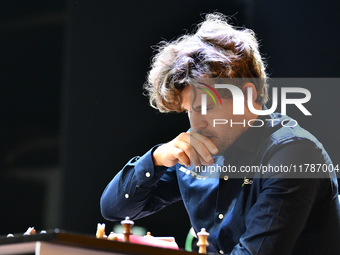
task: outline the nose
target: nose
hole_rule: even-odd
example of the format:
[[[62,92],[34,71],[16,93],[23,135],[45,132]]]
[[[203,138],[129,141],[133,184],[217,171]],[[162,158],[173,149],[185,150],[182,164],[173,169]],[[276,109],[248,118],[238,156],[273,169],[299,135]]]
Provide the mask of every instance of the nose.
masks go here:
[[[208,125],[208,123],[204,114],[203,116],[200,111],[190,111],[189,113],[189,117],[191,128],[194,130],[198,130],[204,128],[206,128]]]

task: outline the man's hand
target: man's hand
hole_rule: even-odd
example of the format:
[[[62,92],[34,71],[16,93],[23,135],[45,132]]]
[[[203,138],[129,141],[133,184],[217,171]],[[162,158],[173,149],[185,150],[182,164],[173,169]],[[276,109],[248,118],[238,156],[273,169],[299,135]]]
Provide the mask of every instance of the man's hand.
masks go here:
[[[188,167],[192,164],[196,166],[207,165],[211,165],[213,161],[211,154],[216,154],[218,151],[217,147],[213,144],[211,140],[206,137],[201,135],[194,131],[190,131],[186,133],[182,133],[175,138],[171,141],[158,147],[153,153],[153,160],[155,166],[163,166],[170,167],[178,163],[185,165]]]

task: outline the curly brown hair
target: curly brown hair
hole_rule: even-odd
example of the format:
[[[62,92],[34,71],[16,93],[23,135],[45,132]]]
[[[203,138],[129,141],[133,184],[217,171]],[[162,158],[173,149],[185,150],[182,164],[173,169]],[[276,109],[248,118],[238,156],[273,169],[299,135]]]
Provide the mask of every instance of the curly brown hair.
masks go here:
[[[182,36],[176,40],[171,42],[161,42],[158,47],[157,52],[152,61],[151,69],[148,74],[148,80],[144,86],[148,94],[151,106],[157,109],[161,112],[182,112],[182,99],[180,93],[187,85],[200,78],[261,78],[259,82],[254,83],[257,90],[257,97],[256,101],[260,103],[266,103],[268,95],[266,79],[265,64],[260,54],[258,43],[252,30],[244,28],[238,29],[229,24],[225,15],[218,13],[206,14],[206,19],[198,25],[196,33]]]

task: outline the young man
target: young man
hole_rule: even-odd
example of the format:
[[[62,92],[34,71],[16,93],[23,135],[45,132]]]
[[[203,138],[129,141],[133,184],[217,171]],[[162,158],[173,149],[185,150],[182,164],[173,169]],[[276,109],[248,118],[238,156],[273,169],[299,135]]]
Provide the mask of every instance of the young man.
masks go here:
[[[103,216],[108,220],[117,221],[128,215],[134,220],[158,211],[167,205],[182,199],[187,210],[193,227],[197,233],[203,226],[210,233],[208,251],[226,254],[340,254],[340,224],[338,194],[338,188],[335,173],[329,171],[303,176],[290,172],[284,171],[288,166],[313,165],[320,164],[330,166],[332,162],[323,147],[315,137],[297,125],[295,121],[284,115],[274,113],[259,116],[259,110],[267,110],[264,105],[267,100],[267,86],[265,68],[258,49],[258,44],[252,31],[247,29],[238,30],[229,25],[225,17],[219,14],[209,14],[194,35],[184,35],[174,42],[163,44],[154,58],[146,87],[149,93],[151,104],[162,112],[177,111],[187,111],[191,126],[190,131],[182,133],[169,142],[153,148],[143,156],[131,159],[109,184],[102,195],[101,208]],[[214,84],[225,84],[225,79],[235,87],[233,96],[225,89],[214,90]],[[236,105],[235,91],[241,91],[245,99],[244,105]],[[261,169],[280,169],[283,171],[245,171],[247,167]],[[221,100],[217,103],[212,100],[213,96],[203,99],[208,90]],[[242,114],[233,114],[236,109],[244,108]]]

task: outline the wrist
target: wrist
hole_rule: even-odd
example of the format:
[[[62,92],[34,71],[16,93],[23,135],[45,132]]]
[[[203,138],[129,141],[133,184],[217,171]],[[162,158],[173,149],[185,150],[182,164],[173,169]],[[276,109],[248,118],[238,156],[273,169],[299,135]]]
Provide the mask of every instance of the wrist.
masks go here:
[[[159,147],[157,147],[152,153],[152,159],[155,167],[156,166],[161,166],[164,164],[161,164],[159,159],[160,157],[159,151]]]

